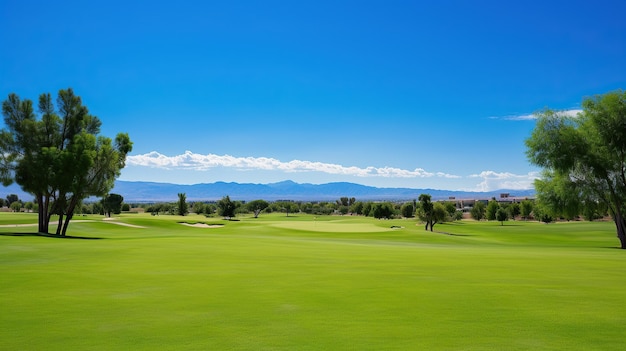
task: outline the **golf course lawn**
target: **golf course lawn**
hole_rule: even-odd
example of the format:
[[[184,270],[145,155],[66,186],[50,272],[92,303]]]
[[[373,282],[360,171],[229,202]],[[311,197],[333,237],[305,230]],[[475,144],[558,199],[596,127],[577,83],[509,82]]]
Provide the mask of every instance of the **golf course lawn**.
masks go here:
[[[623,350],[626,343],[626,251],[619,250],[613,222],[579,222],[547,224],[532,222],[483,222],[465,221],[435,225],[435,233],[428,232],[415,220],[378,220],[363,217],[262,214],[259,218],[241,217],[234,221],[196,216],[153,216],[141,214],[123,214],[113,221],[103,221],[101,216],[77,217],[68,230],[68,239],[36,235],[36,226],[12,225],[38,222],[35,214],[0,213],[0,350],[478,350]],[[180,222],[208,224],[212,227],[183,226]]]

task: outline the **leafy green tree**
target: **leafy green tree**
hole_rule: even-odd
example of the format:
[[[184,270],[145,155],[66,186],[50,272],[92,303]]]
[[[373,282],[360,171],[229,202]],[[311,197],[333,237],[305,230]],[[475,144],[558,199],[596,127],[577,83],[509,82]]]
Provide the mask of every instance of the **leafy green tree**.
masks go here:
[[[547,110],[542,112],[531,135],[526,141],[528,158],[532,163],[545,169],[543,182],[563,182],[579,196],[605,204],[615,223],[617,235],[622,249],[626,249],[626,98],[626,91],[616,91],[586,99],[582,103],[583,111],[575,117],[570,117],[555,111]],[[538,191],[538,196],[542,195],[542,191]]]
[[[463,211],[459,210],[455,211],[453,218],[455,221],[459,221],[463,219]]]
[[[206,217],[213,216],[218,210],[218,208],[216,204],[207,204],[206,203],[204,212]]]
[[[492,220],[496,220],[496,215],[497,211],[500,207],[500,206],[496,200],[490,200],[486,208],[486,219],[490,221]]]
[[[356,201],[357,200],[353,197],[351,198],[345,197],[341,197],[340,199],[336,201],[336,204],[339,206],[344,206],[349,207],[355,203]]]
[[[195,202],[194,202],[192,206],[192,211],[197,214],[203,214],[205,211],[205,204],[199,201]]]
[[[512,203],[506,208],[508,212],[509,218],[512,218],[510,219],[515,220],[516,217],[520,215],[520,204],[518,203]]]
[[[586,200],[582,206],[582,214],[584,219],[588,221],[593,221],[597,219],[600,219],[605,217],[607,213],[607,209],[604,203],[602,203],[592,200]]]
[[[186,201],[186,194],[184,193],[178,193],[178,200],[176,206],[176,211],[177,215],[184,216],[188,214],[188,205]]]
[[[414,216],[415,210],[413,206],[413,203],[406,203],[402,205],[401,210],[402,216],[406,218],[411,218]]]
[[[132,209],[131,208],[130,204],[124,203],[123,203],[121,208],[122,212],[128,212]]]
[[[474,205],[470,211],[470,215],[474,220],[479,221],[485,218],[485,206],[483,202],[479,201],[475,201]]]
[[[123,198],[121,195],[112,193],[105,196],[102,201],[103,209],[107,217],[111,217],[111,213],[117,214],[121,213]]]
[[[11,203],[9,207],[14,212],[20,212],[22,208],[22,203],[19,201],[15,201]]]
[[[433,221],[431,225],[431,231],[432,231],[435,224],[445,222],[448,218],[448,213],[446,209],[445,205],[439,202],[435,202],[433,208]]]
[[[9,206],[13,203],[19,201],[19,199],[18,195],[14,194],[8,194],[6,198],[6,202],[7,206]]]
[[[343,206],[343,205],[338,207],[338,211],[341,215],[345,215],[348,214],[350,208],[347,206]]]
[[[434,205],[431,201],[431,195],[425,194],[421,194],[418,198],[420,206],[418,210],[418,217],[421,221],[425,222],[425,230],[432,229],[434,219],[434,215],[433,211],[434,209]]]
[[[29,212],[31,212],[34,208],[34,203],[30,201],[29,201],[24,204],[24,206],[25,210]]]
[[[545,205],[539,201],[537,201],[534,206],[533,209],[533,217],[537,220],[546,223],[550,223],[554,221],[554,218],[548,206]]]
[[[109,192],[125,163],[126,155],[132,150],[132,144],[127,134],[118,134],[114,142],[109,138],[99,136],[101,121],[96,117],[89,114],[87,107],[83,105],[81,100],[71,88],[58,93],[56,110],[50,94],[42,94],[39,98],[38,111],[41,118],[37,118],[31,100],[22,100],[15,94],[10,94],[2,105],[5,128],[0,133],[0,178],[5,186],[15,181],[24,190],[34,195],[38,208],[39,221],[38,226],[39,232],[48,233],[50,219],[53,214],[59,215],[56,235],[65,235],[67,228],[77,206],[81,200],[90,196],[103,196]]]
[[[362,212],[363,215],[369,217],[373,217],[372,210],[373,204],[372,202],[368,202],[364,204],[364,206]]]
[[[497,209],[496,214],[496,220],[502,223],[500,224],[503,225],[504,221],[508,220],[508,211],[505,209],[501,207]]]
[[[258,200],[254,200],[247,203],[246,206],[249,210],[253,212],[254,216],[254,218],[258,218],[259,214],[264,210],[269,207],[269,203],[264,200],[260,199]]]
[[[359,201],[357,201],[350,207],[350,211],[355,214],[360,215],[364,214],[363,213],[364,207],[365,206],[363,202]]]
[[[521,217],[525,220],[528,219],[533,211],[533,202],[530,200],[525,200],[521,202],[520,207],[520,213]]]
[[[394,209],[392,204],[387,202],[383,202],[385,203],[377,203],[373,204],[372,209],[372,215],[373,217],[378,219],[385,218],[389,219],[393,217],[394,213]]]
[[[534,184],[537,195],[537,200],[544,205],[544,211],[548,211],[553,216],[571,220],[575,218],[580,214],[583,201],[583,194],[577,191],[576,186],[567,176],[546,170],[544,170],[542,179],[537,179]]]
[[[104,214],[104,208],[101,202],[95,202],[91,204],[91,213],[94,214]]]
[[[291,212],[292,213],[299,211],[299,206],[295,203],[291,201],[278,201],[273,204],[273,205],[276,209],[278,211],[286,213],[287,218]]]
[[[447,201],[443,203],[443,204],[449,217],[452,218],[454,217],[454,213],[456,212],[456,205],[455,203],[450,201]]]
[[[236,203],[232,201],[231,200],[229,196],[226,196],[219,200],[217,204],[219,215],[225,218],[230,218],[235,217]]]

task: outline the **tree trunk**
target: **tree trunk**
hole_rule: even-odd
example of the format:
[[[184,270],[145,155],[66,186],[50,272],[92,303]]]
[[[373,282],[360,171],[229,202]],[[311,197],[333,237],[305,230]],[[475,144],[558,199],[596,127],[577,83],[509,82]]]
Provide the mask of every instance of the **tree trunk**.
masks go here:
[[[61,235],[61,231],[63,226],[63,220],[64,216],[61,212],[61,214],[59,214],[58,224],[57,226],[56,235],[59,236]]]
[[[70,221],[73,217],[73,213],[78,202],[77,198],[73,196],[67,209],[67,213],[66,217],[61,234],[63,236],[65,236]]]
[[[626,249],[626,219],[621,216],[623,215],[620,212],[616,213],[614,217],[614,221],[616,225],[617,232],[617,236],[620,241],[621,247],[621,249]]]
[[[47,207],[44,201],[44,197],[43,194],[37,194],[36,199],[37,197],[38,209],[38,232],[41,233],[48,234],[47,218]]]
[[[62,236],[66,236],[66,232],[70,221],[73,216],[73,214],[68,214],[66,217],[65,222],[64,222],[61,234]]]

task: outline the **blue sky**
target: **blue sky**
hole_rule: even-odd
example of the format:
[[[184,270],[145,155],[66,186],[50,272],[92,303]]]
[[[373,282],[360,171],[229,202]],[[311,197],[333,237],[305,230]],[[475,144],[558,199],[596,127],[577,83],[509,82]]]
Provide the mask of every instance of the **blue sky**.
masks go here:
[[[547,107],[562,110],[577,110],[583,98],[626,87],[626,2],[616,1],[240,1],[127,1],[61,2],[0,0],[0,96],[3,100],[12,92],[35,101],[40,93],[72,87],[92,112],[103,120],[103,134],[112,137],[118,132],[128,132],[135,145],[120,179],[192,184],[219,181],[269,183],[288,179],[303,183],[350,182],[376,186],[464,190],[527,189],[539,172],[526,160],[524,142],[534,126],[533,113]]]

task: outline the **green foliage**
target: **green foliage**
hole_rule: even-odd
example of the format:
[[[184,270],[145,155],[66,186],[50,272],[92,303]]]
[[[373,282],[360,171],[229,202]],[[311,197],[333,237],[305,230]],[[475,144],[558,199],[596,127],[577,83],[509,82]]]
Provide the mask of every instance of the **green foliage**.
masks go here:
[[[583,111],[575,118],[548,109],[542,112],[530,137],[526,141],[528,157],[531,163],[544,168],[543,178],[536,182],[537,194],[547,211],[560,216],[571,217],[577,206],[602,202],[606,207],[613,218],[622,249],[626,249],[626,156],[626,91],[616,91],[583,100]]]
[[[260,199],[258,200],[254,200],[247,203],[246,206],[248,210],[253,212],[254,216],[254,218],[258,218],[259,214],[264,210],[269,207],[269,203],[264,200]]]
[[[351,206],[356,202],[356,199],[354,197],[350,198],[346,197],[341,197],[340,199],[336,201],[337,205],[340,206],[350,207]]]
[[[235,211],[237,207],[237,204],[231,200],[229,196],[224,196],[217,204],[218,210],[218,214],[223,217],[226,218],[231,218],[235,217]]]
[[[415,209],[413,205],[413,203],[406,203],[401,206],[401,212],[402,216],[406,218],[410,218],[414,217]]]
[[[443,204],[447,213],[448,213],[449,218],[453,218],[456,211],[456,206],[454,202],[447,201],[443,203]]]
[[[434,205],[431,201],[431,195],[425,194],[420,194],[419,199],[418,197],[419,202],[419,206],[417,211],[418,217],[421,221],[425,223],[425,230],[429,229],[432,231],[433,224],[434,218],[433,220],[434,215],[433,211],[434,209]]]
[[[365,205],[363,202],[359,201],[357,201],[351,206],[350,211],[355,214],[360,215],[364,214],[364,209]]]
[[[487,205],[486,210],[486,219],[490,221],[495,220],[496,220],[496,217],[497,211],[500,207],[500,206],[496,200],[490,200]]]
[[[536,202],[533,211],[533,215],[535,219],[544,223],[550,223],[554,221],[553,213],[551,211],[551,206],[548,206],[540,202]]]
[[[419,206],[417,210],[417,213],[419,220],[425,223],[425,230],[433,231],[433,228],[435,224],[443,222],[448,218],[448,213],[445,205],[439,202],[435,203],[431,202],[431,196],[427,194],[421,194],[418,199],[419,201]]]
[[[192,211],[196,214],[201,214],[205,213],[206,209],[206,205],[204,203],[197,201],[198,202],[194,202],[192,206]]]
[[[0,131],[0,152],[3,156],[0,160],[0,177],[5,186],[14,181],[26,191],[34,195],[37,202],[39,219],[38,228],[39,232],[48,233],[50,219],[52,215],[58,215],[57,235],[65,235],[67,228],[76,208],[84,198],[91,196],[105,196],[113,186],[114,181],[124,166],[126,155],[132,150],[132,144],[127,134],[118,133],[114,142],[110,139],[99,135],[101,123],[97,117],[91,115],[71,88],[58,93],[56,111],[50,94],[41,94],[39,98],[38,111],[40,118],[36,116],[32,101],[22,100],[15,94],[10,94],[2,105],[5,128]]]
[[[383,202],[385,203],[374,203],[372,207],[372,216],[377,219],[388,219],[393,218],[394,214],[394,208],[392,204],[388,202]]]
[[[474,205],[471,210],[470,213],[471,216],[474,220],[479,221],[485,218],[485,206],[483,202],[479,201],[475,201]]]
[[[19,201],[18,195],[14,194],[10,194],[6,196],[6,202],[7,206],[9,206],[13,203]]]
[[[533,201],[529,200],[525,200],[521,202],[520,207],[520,214],[524,220],[528,219],[533,211]]]
[[[580,214],[582,205],[582,199],[583,195],[579,193],[576,185],[570,178],[564,175],[546,170],[544,170],[542,179],[537,179],[534,184],[537,192],[537,201],[541,202],[544,206],[544,210],[549,212],[552,216],[564,218],[568,220],[574,219]]]
[[[496,220],[501,222],[501,225],[503,225],[503,222],[508,220],[509,216],[509,214],[507,210],[501,207],[496,211]]]
[[[22,208],[22,203],[19,201],[15,201],[11,203],[9,207],[13,212],[20,212]]]
[[[177,215],[184,216],[188,214],[188,205],[186,201],[186,194],[184,193],[178,193],[178,200],[176,206]]]
[[[459,210],[455,211],[455,212],[452,220],[458,221],[463,219],[463,211]]]
[[[108,217],[111,217],[111,213],[120,214],[122,209],[123,196],[117,194],[111,193],[104,197],[102,201],[103,210]]]
[[[508,215],[511,219],[515,220],[516,217],[520,215],[521,211],[520,204],[518,203],[512,203],[505,209],[508,211]]]

